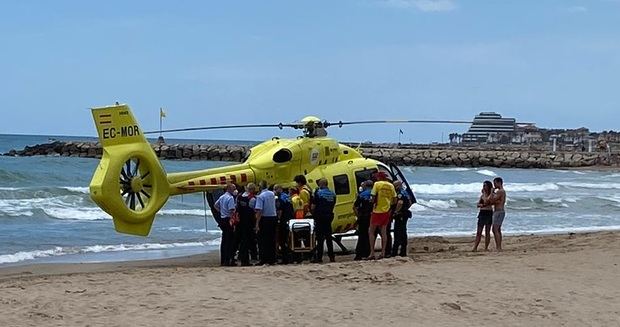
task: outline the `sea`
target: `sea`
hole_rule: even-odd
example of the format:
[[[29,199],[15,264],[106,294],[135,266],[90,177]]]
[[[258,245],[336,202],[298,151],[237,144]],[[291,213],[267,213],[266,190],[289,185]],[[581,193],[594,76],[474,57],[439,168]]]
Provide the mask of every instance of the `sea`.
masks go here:
[[[168,258],[202,253],[218,250],[221,235],[200,194],[172,197],[158,214],[149,237],[129,236],[115,232],[111,218],[90,200],[88,186],[94,170],[98,163],[98,159],[63,157],[18,157],[0,156],[0,266],[18,265],[34,263],[100,262]],[[504,179],[507,196],[507,214],[503,228],[506,234],[547,234],[612,230],[620,230],[620,171],[523,169],[410,167],[405,165],[402,170],[415,192],[418,203],[412,206],[413,218],[409,221],[408,230],[412,236],[470,236],[475,233],[477,210],[476,205],[483,181],[499,176]],[[93,141],[87,137],[12,135],[0,135],[0,153],[54,140]],[[166,172],[193,170],[227,165],[231,163],[210,161],[173,161],[163,160]],[[168,143],[223,143],[218,140],[168,140]],[[246,141],[224,141],[228,143],[253,144]]]

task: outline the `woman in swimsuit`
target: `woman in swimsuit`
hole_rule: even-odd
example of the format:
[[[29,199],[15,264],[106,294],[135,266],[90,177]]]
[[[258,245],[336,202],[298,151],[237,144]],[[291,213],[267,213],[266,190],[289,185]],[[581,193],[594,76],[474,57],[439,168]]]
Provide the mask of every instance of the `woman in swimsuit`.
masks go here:
[[[479,244],[481,240],[483,227],[485,231],[485,251],[487,250],[490,243],[490,230],[492,223],[493,213],[492,200],[493,184],[489,181],[484,181],[482,190],[480,198],[478,202],[477,206],[480,210],[478,215],[478,219],[476,237],[473,252],[476,252]]]

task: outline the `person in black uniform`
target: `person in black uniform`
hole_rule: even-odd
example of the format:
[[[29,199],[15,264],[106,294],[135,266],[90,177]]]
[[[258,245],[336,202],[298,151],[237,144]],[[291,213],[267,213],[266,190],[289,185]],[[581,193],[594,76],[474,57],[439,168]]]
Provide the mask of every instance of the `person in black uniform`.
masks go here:
[[[288,264],[290,260],[290,249],[288,244],[289,240],[289,222],[294,216],[293,207],[288,194],[283,189],[281,186],[276,184],[273,188],[276,196],[276,209],[278,220],[278,224],[277,237],[282,259],[281,264]]]
[[[397,203],[393,213],[394,229],[394,243],[391,250],[391,255],[394,257],[398,255],[402,257],[407,257],[407,245],[408,241],[407,228],[407,221],[412,215],[409,209],[413,203],[405,189],[402,187],[402,183],[399,181],[395,181],[394,184],[397,195]]]
[[[324,250],[323,243],[327,242],[328,255],[330,259],[330,262],[335,262],[335,257],[333,249],[332,229],[331,225],[334,218],[333,212],[336,202],[336,194],[327,188],[328,184],[326,179],[322,178],[316,182],[319,187],[314,194],[312,206],[312,212],[315,223],[315,227],[317,242],[315,257],[311,262],[318,263],[322,263],[322,258]]]
[[[373,203],[371,199],[371,192],[373,185],[373,181],[369,180],[362,183],[361,190],[356,199],[353,209],[357,218],[357,229],[358,239],[357,241],[354,260],[362,260],[370,255],[370,244],[368,231],[370,226],[370,218],[373,208]]]
[[[255,208],[255,201],[256,185],[250,182],[246,187],[244,192],[237,197],[237,210],[239,217],[239,224],[237,225],[239,249],[239,260],[242,266],[250,266],[250,256],[252,241],[255,237],[254,229],[255,215],[254,206]]]

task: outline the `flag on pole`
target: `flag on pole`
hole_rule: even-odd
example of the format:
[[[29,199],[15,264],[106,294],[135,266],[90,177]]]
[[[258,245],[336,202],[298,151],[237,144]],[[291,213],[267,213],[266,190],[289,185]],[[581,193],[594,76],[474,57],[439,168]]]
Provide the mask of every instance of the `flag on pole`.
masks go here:
[[[164,112],[163,108],[160,107],[160,117],[162,118],[166,117],[166,113]]]
[[[403,134],[405,133],[401,130],[403,129],[399,129],[399,133],[402,134]]]

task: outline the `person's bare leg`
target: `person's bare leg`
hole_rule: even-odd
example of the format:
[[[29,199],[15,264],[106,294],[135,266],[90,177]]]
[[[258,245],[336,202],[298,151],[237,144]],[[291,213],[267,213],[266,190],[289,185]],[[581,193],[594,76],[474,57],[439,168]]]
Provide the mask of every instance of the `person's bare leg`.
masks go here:
[[[502,240],[503,238],[501,229],[501,225],[500,224],[497,228],[498,238],[499,239],[498,244],[498,251],[502,251]]]
[[[476,234],[474,246],[472,252],[477,252],[477,249],[481,240],[483,226],[482,225],[478,225]]]
[[[493,236],[494,238],[497,251],[501,251],[501,238],[499,230],[499,226],[498,226],[494,224],[492,226]]]
[[[387,226],[381,226],[381,242],[382,246],[381,253],[381,258],[384,258],[387,245]]]
[[[367,259],[374,259],[375,257],[374,252],[375,254],[375,246],[376,238],[375,236],[377,225],[371,224],[369,230],[369,245],[370,253]]]
[[[488,248],[490,244],[490,233],[491,225],[485,225],[485,251],[488,251]]]

